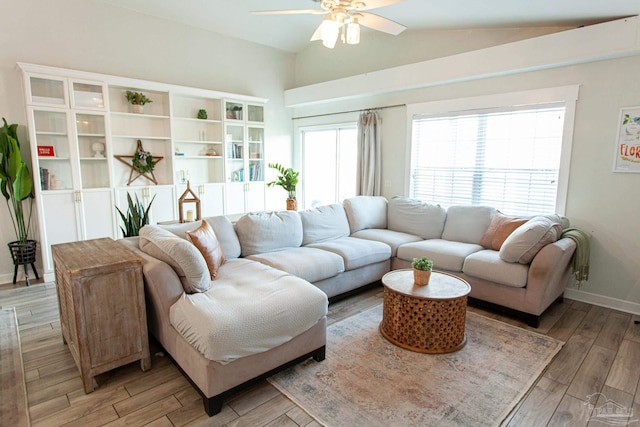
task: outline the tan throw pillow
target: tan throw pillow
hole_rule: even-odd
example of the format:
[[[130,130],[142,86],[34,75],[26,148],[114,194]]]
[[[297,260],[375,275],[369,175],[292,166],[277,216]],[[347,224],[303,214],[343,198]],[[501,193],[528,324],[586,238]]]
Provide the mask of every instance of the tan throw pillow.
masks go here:
[[[507,216],[498,211],[496,211],[493,216],[490,224],[479,243],[479,244],[488,249],[499,251],[507,237],[516,229],[527,222],[526,219]]]
[[[210,273],[211,280],[214,280],[217,274],[219,267],[226,261],[224,252],[211,226],[206,220],[202,220],[202,224],[197,229],[190,231],[186,231],[187,239],[191,241],[200,252],[204,258]]]
[[[553,243],[561,237],[562,231],[562,226],[543,216],[536,216],[527,221],[526,223],[516,229],[504,242],[499,252],[500,258],[507,262],[525,264],[530,263],[539,251],[548,244]]]

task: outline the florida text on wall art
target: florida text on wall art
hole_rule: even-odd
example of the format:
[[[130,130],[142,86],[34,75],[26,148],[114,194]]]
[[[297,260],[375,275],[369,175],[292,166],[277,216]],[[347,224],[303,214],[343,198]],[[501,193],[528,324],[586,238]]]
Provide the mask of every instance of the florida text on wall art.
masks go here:
[[[616,150],[614,157],[614,172],[631,172],[640,173],[640,107],[630,107],[628,108],[622,108],[620,112]]]

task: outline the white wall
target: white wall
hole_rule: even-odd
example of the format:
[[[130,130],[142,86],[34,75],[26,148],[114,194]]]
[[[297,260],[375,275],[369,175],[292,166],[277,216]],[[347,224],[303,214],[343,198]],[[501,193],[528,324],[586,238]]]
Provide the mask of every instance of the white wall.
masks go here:
[[[373,97],[364,96],[347,101],[330,102],[294,110],[294,117],[387,105],[451,99],[541,88],[580,84],[580,94],[577,104],[566,214],[574,225],[592,234],[590,282],[583,284],[581,292],[569,292],[572,297],[640,313],[640,271],[637,267],[637,260],[640,255],[640,228],[635,223],[640,211],[640,175],[612,173],[612,165],[620,107],[640,105],[640,55],[629,57],[484,79],[384,94]],[[391,184],[383,189],[383,195],[388,197],[405,193],[408,174],[406,163],[410,143],[407,139],[407,120],[405,107],[382,110],[383,124],[383,180]],[[316,63],[310,55],[305,57],[305,63],[297,65],[298,70],[320,68],[321,60]],[[420,49],[422,44],[417,41],[412,45],[406,45],[406,50]],[[558,46],[558,49],[572,49],[572,46]],[[305,124],[312,124],[313,119],[305,119]],[[372,64],[371,71],[377,68]]]
[[[292,54],[155,18],[89,0],[44,1],[38,0],[2,0],[3,25],[0,40],[0,116],[6,117],[9,123],[19,123],[22,146],[28,148],[25,131],[26,117],[21,79],[15,62],[25,62],[177,84],[269,98],[265,111],[267,151],[267,161],[290,162],[291,142],[291,122],[289,113],[283,106],[283,90],[294,85],[294,58]],[[6,243],[15,239],[6,208],[0,205],[0,246],[6,249]],[[13,270],[8,249],[0,250],[0,283],[11,281]]]

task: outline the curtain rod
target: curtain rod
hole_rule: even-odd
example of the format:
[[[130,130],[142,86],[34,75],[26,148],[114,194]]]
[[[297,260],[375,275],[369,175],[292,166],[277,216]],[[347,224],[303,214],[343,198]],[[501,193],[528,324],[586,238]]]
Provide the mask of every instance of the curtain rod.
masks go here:
[[[329,113],[314,115],[295,117],[292,118],[292,120],[304,119],[309,118],[328,116],[333,115],[350,113],[357,112],[361,112],[369,110],[377,110],[393,108],[401,107],[405,107],[407,104],[398,104],[392,105],[387,106],[370,108],[355,110],[346,111]]]

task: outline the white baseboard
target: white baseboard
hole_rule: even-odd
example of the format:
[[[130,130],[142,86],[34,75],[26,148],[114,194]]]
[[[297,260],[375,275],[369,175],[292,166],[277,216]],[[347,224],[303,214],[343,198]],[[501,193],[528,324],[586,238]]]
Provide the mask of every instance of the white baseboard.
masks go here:
[[[13,273],[9,273],[5,274],[0,274],[0,284],[7,284],[13,282]],[[44,279],[44,282],[51,282],[55,280],[55,276],[54,272],[42,274],[41,270],[38,270],[39,277]],[[25,278],[24,271],[22,267],[20,267],[17,277],[17,282],[24,282]],[[30,280],[34,280],[35,276],[29,266],[29,276]]]
[[[640,315],[640,303],[631,302],[610,297],[569,288],[565,290],[564,297],[573,300],[587,303],[613,309],[632,314]]]
[[[1,284],[12,283],[13,279],[13,273],[8,273],[10,274],[0,274],[0,282]],[[24,275],[20,276],[19,274],[18,280],[24,280]]]

